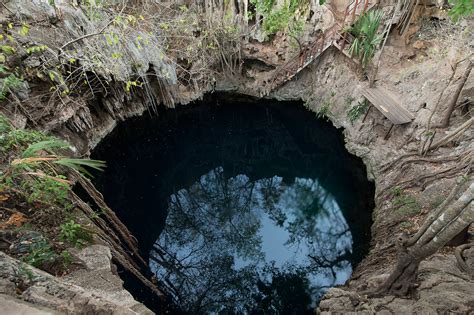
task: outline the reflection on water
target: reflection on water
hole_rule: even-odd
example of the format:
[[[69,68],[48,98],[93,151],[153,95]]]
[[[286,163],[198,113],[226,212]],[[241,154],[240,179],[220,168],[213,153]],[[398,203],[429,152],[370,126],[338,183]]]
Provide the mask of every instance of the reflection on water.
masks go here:
[[[192,313],[288,313],[299,314],[309,312],[326,288],[345,282],[350,276],[352,269],[349,259],[352,252],[352,236],[341,210],[333,196],[321,187],[316,179],[296,178],[288,184],[279,176],[251,181],[245,174],[227,178],[221,166],[210,171],[189,187],[180,190],[170,196],[165,227],[150,252],[150,268],[179,306]]]
[[[138,240],[139,249],[143,256],[149,258],[151,271],[157,274],[159,288],[168,294],[165,302],[158,299],[133,277],[125,272],[120,273],[126,288],[139,300],[158,313],[178,313],[183,309],[191,313],[229,313],[304,314],[310,305],[315,305],[324,289],[347,280],[353,267],[364,257],[369,244],[374,188],[367,180],[365,166],[347,152],[340,132],[328,123],[318,120],[299,103],[285,103],[261,100],[251,102],[213,94],[201,103],[162,111],[159,116],[130,119],[119,125],[94,151],[93,158],[106,160],[108,168],[93,179],[109,204]]]

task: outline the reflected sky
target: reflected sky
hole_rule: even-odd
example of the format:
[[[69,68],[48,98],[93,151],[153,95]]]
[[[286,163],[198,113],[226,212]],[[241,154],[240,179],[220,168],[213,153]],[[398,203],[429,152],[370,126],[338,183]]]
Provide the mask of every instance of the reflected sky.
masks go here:
[[[322,188],[317,179],[295,178],[289,183],[278,176],[252,181],[244,174],[226,178],[223,167],[218,167],[201,176],[199,180],[190,186],[177,191],[169,197],[168,212],[164,228],[150,253],[150,267],[160,283],[164,284],[168,292],[182,308],[191,313],[289,313],[297,314],[309,313],[326,289],[337,284],[343,284],[350,276],[352,269],[349,259],[352,252],[352,236],[348,225],[338,204],[332,195]]]
[[[348,278],[351,270],[367,253],[370,238],[371,212],[375,187],[367,181],[365,168],[361,160],[347,153],[341,132],[325,121],[318,120],[299,102],[251,101],[213,94],[201,102],[171,110],[162,110],[158,116],[132,118],[121,124],[94,149],[93,158],[107,161],[107,169],[95,177],[94,182],[103,194],[107,202],[137,239],[140,253],[150,259],[151,270],[157,271],[158,285],[170,298],[163,302],[126,272],[121,273],[125,286],[135,297],[157,313],[179,313],[183,308],[192,314],[199,313],[299,314],[312,313],[308,306],[316,303],[323,290]]]

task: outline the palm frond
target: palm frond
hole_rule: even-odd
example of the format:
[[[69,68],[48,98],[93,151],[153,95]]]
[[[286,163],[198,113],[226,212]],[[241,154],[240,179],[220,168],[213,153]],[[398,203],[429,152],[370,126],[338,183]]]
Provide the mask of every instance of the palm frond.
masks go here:
[[[69,148],[69,144],[67,142],[57,139],[51,139],[53,140],[49,140],[37,142],[29,145],[27,149],[23,152],[22,156],[23,158],[27,158],[35,156],[39,151],[43,151],[52,152],[52,150],[57,149],[64,149]]]
[[[374,55],[375,51],[382,40],[382,36],[377,34],[383,14],[381,10],[370,11],[363,14],[354,24],[350,31],[350,33],[356,37],[349,48],[349,53],[353,56],[358,57],[361,63],[363,68],[366,68],[368,64]]]
[[[76,170],[85,175],[92,177],[92,175],[87,169],[87,167],[90,168],[100,171],[104,171],[103,170],[106,166],[105,162],[100,160],[86,159],[65,158],[61,158],[57,160],[53,162],[53,163],[65,166]]]

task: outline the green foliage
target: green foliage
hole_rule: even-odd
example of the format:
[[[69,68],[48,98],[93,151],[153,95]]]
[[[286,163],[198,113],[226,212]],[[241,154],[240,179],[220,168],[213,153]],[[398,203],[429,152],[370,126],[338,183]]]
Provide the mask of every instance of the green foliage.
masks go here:
[[[351,123],[353,123],[364,113],[365,113],[369,106],[369,104],[367,100],[363,100],[365,101],[358,102],[358,104],[350,108],[347,114],[348,118]]]
[[[44,45],[36,45],[25,49],[28,54],[38,53],[42,52],[48,48],[48,46]]]
[[[29,144],[50,139],[52,138],[40,132],[32,130],[18,129],[11,128],[9,124],[8,125],[1,122],[2,120],[6,120],[6,118],[0,115],[0,131],[4,131],[0,135],[0,151],[8,152],[14,148],[18,148],[21,149],[28,146]]]
[[[100,171],[102,171],[105,167],[105,163],[104,161],[88,159],[68,158],[61,158],[57,160],[53,162],[53,163],[65,166],[69,168],[74,169],[80,172],[81,173],[92,177],[92,175],[87,171],[86,166],[93,169]]]
[[[472,0],[449,0],[449,2],[452,6],[448,13],[452,20],[456,22],[461,18],[464,17],[468,17],[474,13],[474,1]]]
[[[316,113],[317,118],[322,118],[327,119],[331,115],[331,111],[330,111],[332,104],[330,100],[325,100],[321,106],[318,109]]]
[[[64,268],[68,268],[72,263],[74,260],[74,259],[70,252],[66,250],[63,250],[60,254],[61,260],[62,258]]]
[[[19,31],[18,32],[19,35],[23,36],[27,36],[29,32],[30,28],[30,26],[26,24],[23,24]]]
[[[35,156],[39,151],[45,151],[51,153],[53,153],[54,148],[55,149],[64,149],[69,148],[69,144],[61,140],[57,139],[51,139],[49,140],[41,141],[30,144],[27,149],[23,152],[22,156],[23,158],[27,158]]]
[[[88,167],[100,171],[102,171],[105,166],[105,162],[97,160],[88,159],[70,158],[59,156],[56,155],[54,150],[59,149],[66,149],[70,147],[69,144],[59,139],[52,138],[47,140],[43,141],[36,142],[29,145],[27,149],[23,152],[22,156],[23,160],[18,164],[36,164],[39,162],[43,162],[43,160],[35,161],[37,160],[31,161],[27,159],[29,158],[36,157],[40,151],[44,151],[50,154],[54,157],[54,160],[51,160],[51,163],[64,166],[78,171],[83,174],[90,176],[92,176],[85,167]]]
[[[304,25],[295,20],[295,15],[296,11],[299,7],[308,3],[308,0],[286,0],[284,4],[281,8],[275,8],[276,0],[251,0],[251,3],[255,5],[257,11],[263,15],[263,23],[262,25],[265,31],[270,35],[277,33],[277,32],[286,30],[290,28],[290,32],[297,33],[301,30]]]
[[[365,69],[373,57],[378,46],[382,40],[382,35],[377,33],[383,14],[379,9],[375,11],[369,11],[362,15],[355,23],[353,27],[351,27],[349,31],[355,38],[350,47],[349,52],[352,56],[356,56],[360,61],[363,69]]]
[[[393,198],[392,203],[395,208],[397,213],[402,216],[413,216],[419,214],[421,211],[421,206],[415,196],[411,195],[413,194],[406,193],[397,187],[392,190]]]
[[[9,55],[13,55],[16,51],[17,50],[13,47],[9,45],[0,45],[0,49],[4,54]]]
[[[49,263],[54,261],[56,256],[53,250],[49,244],[46,240],[40,240],[42,241],[34,242],[29,246],[27,255],[23,257],[23,261],[33,266],[38,268],[42,267],[45,263]]]
[[[65,223],[60,226],[60,236],[59,234],[61,240],[66,241],[72,244],[77,247],[82,247],[92,242],[92,233],[88,230],[77,223],[73,220],[69,220],[69,221]]]
[[[26,201],[31,204],[39,202],[50,205],[57,205],[67,210],[72,208],[72,204],[68,199],[69,185],[60,180],[64,178],[60,176],[56,177],[50,177],[44,176],[42,177],[35,177],[32,179],[26,179],[22,180],[20,186],[23,191],[26,192]]]
[[[8,94],[11,90],[16,88],[20,86],[22,84],[23,80],[15,75],[16,74],[11,74],[4,79],[0,79],[1,90],[0,91],[0,102],[5,100]]]
[[[412,227],[413,227],[413,223],[410,221],[402,221],[399,225],[400,228],[404,229],[408,229]]]
[[[35,277],[32,271],[28,266],[28,265],[24,263],[20,263],[20,264],[18,267],[17,274],[20,279],[25,279],[29,281],[33,281],[35,278]]]

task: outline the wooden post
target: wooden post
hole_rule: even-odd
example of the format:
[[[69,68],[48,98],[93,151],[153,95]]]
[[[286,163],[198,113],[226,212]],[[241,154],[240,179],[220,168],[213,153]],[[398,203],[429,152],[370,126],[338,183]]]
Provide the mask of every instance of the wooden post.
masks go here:
[[[391,132],[394,126],[393,122],[391,125],[391,126],[387,132],[384,137],[384,140],[387,140],[388,139]]]
[[[367,110],[365,115],[364,115],[360,128],[359,126],[359,130],[360,132],[366,119],[372,107],[372,105],[369,101],[369,106]],[[368,100],[367,101],[368,103]]]

